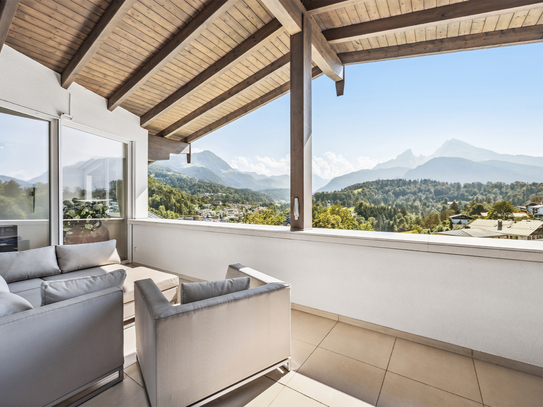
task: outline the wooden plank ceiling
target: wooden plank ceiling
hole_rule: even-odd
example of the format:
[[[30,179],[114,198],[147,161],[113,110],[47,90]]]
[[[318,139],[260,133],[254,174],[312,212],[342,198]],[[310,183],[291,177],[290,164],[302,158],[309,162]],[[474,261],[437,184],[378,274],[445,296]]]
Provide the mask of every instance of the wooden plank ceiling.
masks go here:
[[[62,75],[64,86],[74,81],[108,99],[110,110],[120,106],[141,117],[143,126],[153,135],[191,142],[290,91],[289,51],[291,27],[283,27],[266,6],[276,10],[298,0],[19,0],[5,43]],[[344,65],[435,53],[543,41],[543,0],[303,0],[303,5],[326,40],[323,45],[334,51]],[[321,75],[321,70],[314,62],[313,77]],[[0,22],[6,27],[11,18],[0,16]]]

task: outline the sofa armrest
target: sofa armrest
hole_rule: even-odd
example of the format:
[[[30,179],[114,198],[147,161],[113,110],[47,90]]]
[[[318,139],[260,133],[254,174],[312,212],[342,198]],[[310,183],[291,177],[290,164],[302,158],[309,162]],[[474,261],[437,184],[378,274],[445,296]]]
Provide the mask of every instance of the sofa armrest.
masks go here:
[[[9,373],[0,375],[1,405],[45,405],[51,403],[74,390],[91,382],[123,365],[123,321],[122,290],[117,287],[103,290],[0,318],[0,363],[3,371]],[[29,382],[33,391],[28,391]]]
[[[250,288],[252,288],[272,283],[289,284],[268,275],[238,263],[239,264],[233,264],[228,266],[228,269],[226,274],[226,278],[231,278],[244,277],[248,276],[251,280]]]

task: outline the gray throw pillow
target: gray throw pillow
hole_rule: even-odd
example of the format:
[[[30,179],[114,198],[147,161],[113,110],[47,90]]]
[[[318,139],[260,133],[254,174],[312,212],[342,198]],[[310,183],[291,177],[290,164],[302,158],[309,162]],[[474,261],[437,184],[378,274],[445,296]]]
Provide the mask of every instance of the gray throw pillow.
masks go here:
[[[10,292],[9,287],[7,283],[3,277],[1,275],[0,278],[0,293],[5,292],[9,293]]]
[[[9,283],[18,281],[55,275],[60,274],[60,270],[58,265],[54,246],[40,248],[17,252],[0,253],[0,275]]]
[[[122,289],[124,281],[126,277],[126,270],[120,269],[112,272],[100,275],[84,277],[72,279],[48,281],[44,281],[41,285],[42,306],[54,303],[72,298],[106,289],[112,287],[117,287]]]
[[[208,282],[196,283],[181,283],[181,304],[185,304],[211,298],[233,293],[249,289],[250,285],[250,277],[240,277],[231,279]]]
[[[0,292],[0,317],[2,317],[24,311],[29,310],[34,308],[27,300],[22,297],[12,293],[6,292]]]
[[[77,270],[113,264],[120,264],[121,261],[116,248],[116,240],[109,240],[109,241],[94,243],[71,245],[66,245],[56,246],[56,255],[58,260],[58,264],[62,273],[66,273]]]

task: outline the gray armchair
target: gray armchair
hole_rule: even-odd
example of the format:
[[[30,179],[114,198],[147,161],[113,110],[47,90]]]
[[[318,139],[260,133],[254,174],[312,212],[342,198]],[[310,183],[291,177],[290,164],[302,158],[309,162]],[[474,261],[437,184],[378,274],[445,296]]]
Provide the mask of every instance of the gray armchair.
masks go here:
[[[290,369],[290,285],[238,264],[229,267],[227,277],[250,276],[251,288],[247,290],[186,304],[172,305],[150,279],[137,281],[135,285],[136,329],[136,341],[137,355],[151,406],[200,406],[282,365]]]

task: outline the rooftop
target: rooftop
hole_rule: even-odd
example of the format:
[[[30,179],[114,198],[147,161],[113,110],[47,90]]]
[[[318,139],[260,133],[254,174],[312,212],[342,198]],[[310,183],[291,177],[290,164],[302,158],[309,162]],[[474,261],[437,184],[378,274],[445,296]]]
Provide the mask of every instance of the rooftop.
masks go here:
[[[507,220],[503,220],[501,231],[498,226],[498,220],[482,219],[477,219],[469,224],[470,229],[479,229],[517,236],[529,236],[535,232],[543,226],[543,222],[536,220],[523,220],[519,221]]]
[[[502,237],[505,235],[502,233],[496,232],[492,230],[481,229],[471,228],[466,229],[458,229],[441,232],[437,234],[444,235],[464,237],[491,238]]]

